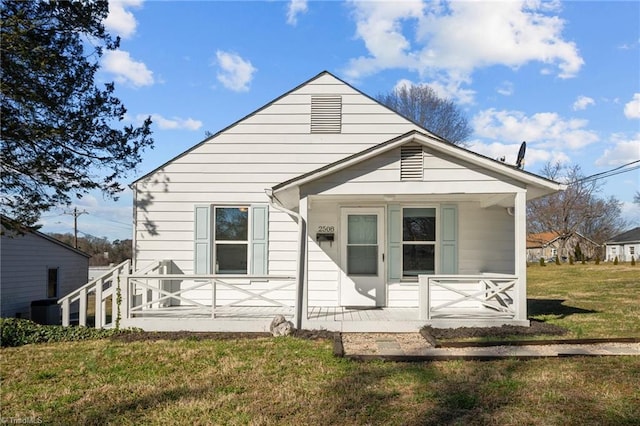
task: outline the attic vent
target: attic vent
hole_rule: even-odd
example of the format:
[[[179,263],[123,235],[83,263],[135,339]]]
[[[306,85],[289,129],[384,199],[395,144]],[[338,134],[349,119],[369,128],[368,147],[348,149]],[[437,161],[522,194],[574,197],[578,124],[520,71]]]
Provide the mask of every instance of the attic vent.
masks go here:
[[[341,96],[312,96],[311,101],[311,133],[341,133],[341,119],[342,115],[341,108],[342,105]]]
[[[410,145],[405,145],[401,147],[401,180],[423,180],[423,153],[422,146],[417,144],[412,144]]]

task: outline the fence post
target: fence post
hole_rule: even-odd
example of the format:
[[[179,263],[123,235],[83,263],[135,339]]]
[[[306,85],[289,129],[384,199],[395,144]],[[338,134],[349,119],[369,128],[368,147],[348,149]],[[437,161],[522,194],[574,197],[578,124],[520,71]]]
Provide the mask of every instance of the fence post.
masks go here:
[[[82,326],[86,326],[87,320],[87,292],[86,288],[82,288],[80,291],[79,300],[79,325]]]
[[[95,328],[97,329],[102,328],[102,310],[103,312],[102,305],[102,294],[104,279],[100,279],[96,284],[95,291],[95,298],[94,302],[95,306]]]
[[[68,298],[64,298],[62,302],[61,309],[62,307],[62,325],[65,326],[69,326],[70,324],[70,303]]]

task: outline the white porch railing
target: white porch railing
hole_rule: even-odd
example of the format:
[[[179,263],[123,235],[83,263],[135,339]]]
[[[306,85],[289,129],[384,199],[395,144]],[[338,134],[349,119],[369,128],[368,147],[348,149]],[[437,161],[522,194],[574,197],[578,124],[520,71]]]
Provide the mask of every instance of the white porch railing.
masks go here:
[[[116,289],[118,285],[119,276],[130,272],[130,268],[131,264],[130,260],[126,260],[99,277],[89,282],[78,289],[59,299],[57,303],[61,305],[62,321],[62,326],[69,326],[71,323],[71,304],[78,301],[78,324],[85,327],[87,324],[88,313],[93,313],[95,320],[94,328],[101,328],[109,326],[113,326],[117,311],[117,304]],[[108,322],[107,310],[109,298],[111,301],[111,317]],[[92,298],[88,297],[91,295],[95,296]]]
[[[492,318],[517,319],[518,277],[514,275],[494,274],[484,274],[480,275],[452,275],[430,276],[425,275],[419,277],[420,291],[420,319],[429,320],[437,318],[475,318],[479,319]]]
[[[127,306],[125,308],[127,318],[148,317],[165,312],[186,316],[193,315],[204,315],[213,319],[227,308],[242,307],[281,307],[291,310],[295,307],[296,280],[293,276],[261,275],[223,275],[211,274],[207,275],[150,273],[144,274],[136,273],[126,277],[126,286],[127,296],[123,296]]]

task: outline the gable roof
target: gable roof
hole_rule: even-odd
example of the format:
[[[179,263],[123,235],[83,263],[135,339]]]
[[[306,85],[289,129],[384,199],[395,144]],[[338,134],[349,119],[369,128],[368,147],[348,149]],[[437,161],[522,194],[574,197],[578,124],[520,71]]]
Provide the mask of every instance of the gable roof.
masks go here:
[[[130,185],[131,186],[164,168],[171,163],[210,141],[246,120],[263,111],[284,98],[324,76],[329,76],[365,97],[373,101],[382,107],[400,116],[400,114],[383,104],[379,101],[351,85],[328,71],[325,70],[281,95],[259,108],[231,124],[222,129],[181,153],[149,172],[133,181]],[[437,140],[448,143],[444,138],[425,128],[411,119],[403,116],[401,117],[422,129],[423,133],[428,135]]]
[[[15,231],[17,236],[24,234],[30,234],[48,241],[53,243],[75,253],[83,256],[87,258],[92,256],[63,242],[55,238],[31,228],[25,226],[1,214],[0,218],[2,225],[3,230],[2,233],[2,238],[13,238],[10,236],[6,236],[6,231],[3,229],[6,229],[5,223],[10,222],[13,229],[18,229],[18,231]]]
[[[633,243],[640,242],[640,226],[630,230],[622,233],[615,236],[610,240],[604,244],[627,243]]]
[[[543,190],[541,196],[566,189],[565,185],[517,168],[450,143],[442,139],[435,139],[429,135],[414,130],[337,161],[276,185],[271,189],[275,192],[283,191],[296,186],[300,186],[341,170],[409,143],[419,143],[442,153],[492,171],[525,184],[535,186]]]
[[[558,232],[550,231],[547,232],[537,233],[532,233],[527,235],[526,248],[541,248],[554,242],[561,237]],[[594,245],[599,246],[599,244],[587,237],[577,232],[574,234],[583,240],[584,240]]]

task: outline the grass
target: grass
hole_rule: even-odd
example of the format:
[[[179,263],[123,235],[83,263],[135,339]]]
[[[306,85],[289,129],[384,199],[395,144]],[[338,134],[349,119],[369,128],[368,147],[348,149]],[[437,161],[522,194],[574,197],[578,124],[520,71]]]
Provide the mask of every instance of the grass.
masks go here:
[[[629,264],[614,265],[601,263],[600,265],[590,264],[558,265],[552,264],[542,267],[536,264],[527,268],[528,282],[528,314],[532,318],[561,326],[569,330],[568,338],[640,337],[640,268]]]
[[[557,358],[522,361],[507,359],[487,362],[451,361],[409,364],[389,362],[360,363],[333,357],[331,342],[296,339],[288,337],[226,340],[169,340],[130,342],[103,340],[32,345],[0,349],[0,414],[4,423],[6,419],[37,419],[46,424],[260,424],[269,425],[296,424],[487,425],[640,425],[640,356]],[[638,337],[638,270],[621,265],[553,265],[529,268],[529,294],[535,316],[571,329],[572,334],[589,337],[626,336]]]

